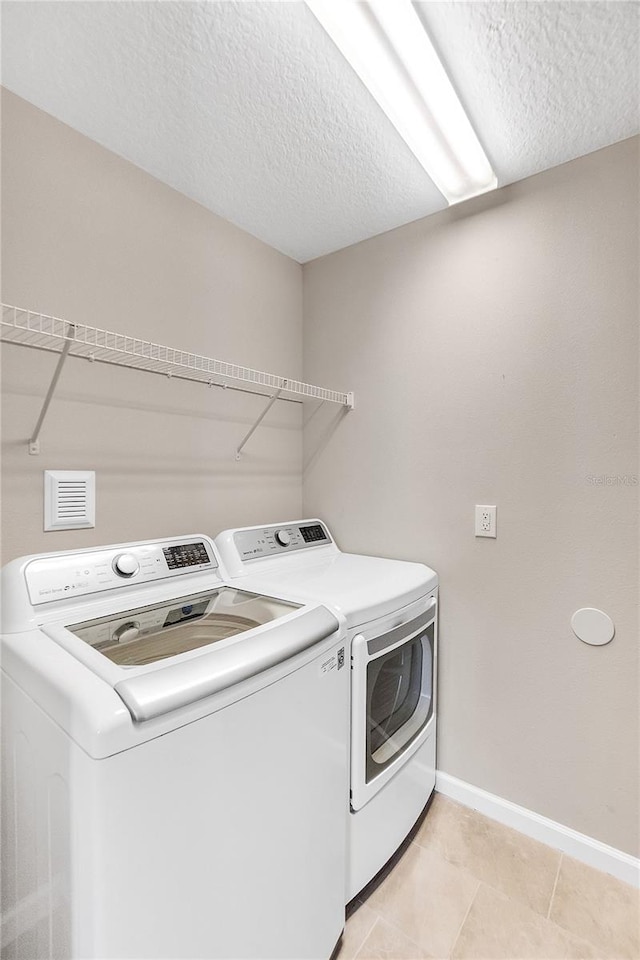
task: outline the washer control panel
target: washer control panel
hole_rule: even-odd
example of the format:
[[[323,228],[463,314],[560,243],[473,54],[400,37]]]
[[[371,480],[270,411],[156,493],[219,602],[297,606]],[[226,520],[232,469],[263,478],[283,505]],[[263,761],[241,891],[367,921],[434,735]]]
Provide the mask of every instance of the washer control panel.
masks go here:
[[[25,566],[25,577],[31,603],[35,605],[89,594],[133,584],[138,584],[210,569],[215,570],[218,564],[212,545],[204,538],[177,538],[170,541],[133,544],[34,559]]]
[[[179,571],[182,569],[209,563],[209,558],[204,542],[194,542],[196,543],[181,544],[174,546],[169,546],[163,547],[163,552],[169,571],[175,570]]]
[[[233,536],[236,549],[241,560],[259,559],[264,557],[287,553],[317,546],[330,544],[332,541],[327,529],[321,522],[317,523],[277,525],[267,527],[236,531]]]

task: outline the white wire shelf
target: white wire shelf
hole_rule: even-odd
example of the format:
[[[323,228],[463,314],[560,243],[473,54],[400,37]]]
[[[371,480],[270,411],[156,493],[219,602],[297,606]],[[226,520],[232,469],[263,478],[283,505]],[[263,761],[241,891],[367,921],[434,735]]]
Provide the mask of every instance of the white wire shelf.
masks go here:
[[[251,392],[269,397],[276,390],[282,391],[281,398],[302,401],[309,399],[337,403],[350,407],[354,404],[352,394],[332,390],[242,366],[199,355],[156,343],[16,307],[2,304],[2,340],[61,353],[66,341],[72,340],[68,355],[162,374],[219,386],[241,386]]]
[[[1,341],[60,354],[60,360],[46,398],[42,413],[29,445],[37,447],[38,433],[66,357],[83,358],[90,362],[110,364],[228,389],[269,397],[271,402],[237,450],[238,454],[255,428],[276,399],[300,402],[307,400],[336,403],[350,410],[354,404],[353,393],[336,391],[185,351],[127,335],[113,332],[10,305],[2,304]]]

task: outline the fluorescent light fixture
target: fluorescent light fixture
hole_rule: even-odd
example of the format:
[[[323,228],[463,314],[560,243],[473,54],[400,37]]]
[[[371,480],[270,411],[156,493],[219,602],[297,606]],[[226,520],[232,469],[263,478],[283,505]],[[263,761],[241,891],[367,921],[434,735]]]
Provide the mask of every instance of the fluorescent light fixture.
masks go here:
[[[447,201],[453,204],[496,188],[497,178],[418,15],[410,0],[306,0],[308,6],[381,107]]]

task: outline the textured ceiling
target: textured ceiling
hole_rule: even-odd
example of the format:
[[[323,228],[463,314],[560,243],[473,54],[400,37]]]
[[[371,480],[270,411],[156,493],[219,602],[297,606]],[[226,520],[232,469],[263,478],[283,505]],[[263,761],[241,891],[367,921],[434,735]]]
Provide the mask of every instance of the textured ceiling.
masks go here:
[[[5,0],[2,4],[2,81],[8,88],[227,219],[302,262],[444,208],[443,198],[303,2],[85,2]],[[635,2],[568,0],[417,3],[417,5],[503,185],[638,133],[638,79],[639,5]]]
[[[634,1],[548,0],[533,2],[492,0],[488,2],[417,3],[420,14],[494,166],[502,186],[639,133],[640,126],[640,4]]]

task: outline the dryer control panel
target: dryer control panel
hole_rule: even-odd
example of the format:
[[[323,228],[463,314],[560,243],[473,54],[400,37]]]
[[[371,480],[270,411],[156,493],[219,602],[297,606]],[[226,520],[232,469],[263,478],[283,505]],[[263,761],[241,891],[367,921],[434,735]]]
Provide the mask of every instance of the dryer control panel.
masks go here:
[[[331,537],[326,527],[320,521],[310,523],[275,525],[267,527],[236,531],[233,535],[234,543],[240,559],[244,561],[282,554],[332,543]]]
[[[212,545],[208,538],[194,537],[123,545],[34,559],[28,562],[24,572],[30,600],[33,605],[85,595],[132,584],[137,584],[217,568],[218,562]]]

